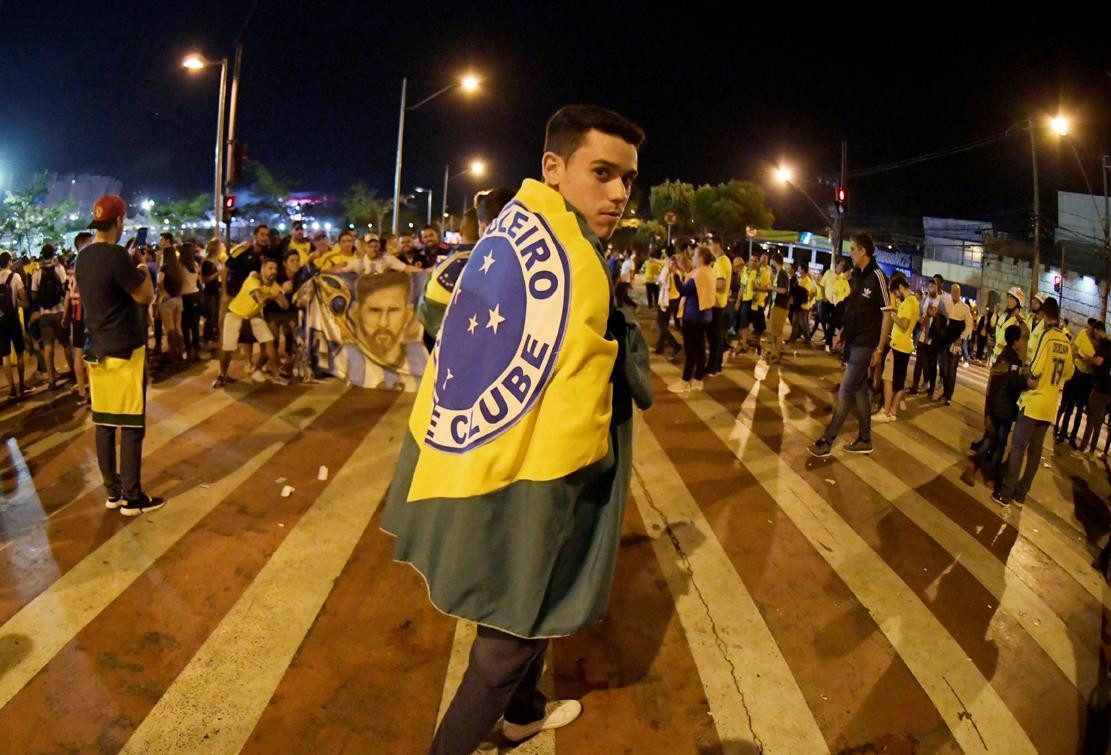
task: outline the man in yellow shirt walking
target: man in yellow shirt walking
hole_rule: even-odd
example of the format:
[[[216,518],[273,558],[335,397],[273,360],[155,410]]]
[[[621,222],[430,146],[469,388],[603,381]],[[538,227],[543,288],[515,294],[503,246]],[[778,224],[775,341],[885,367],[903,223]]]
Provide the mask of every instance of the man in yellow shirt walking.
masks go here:
[[[1089,318],[1087,325],[1076,337],[1072,345],[1075,370],[1072,378],[1065,384],[1062,394],[1062,401],[1056,417],[1055,438],[1058,443],[1068,441],[1075,451],[1077,444],[1077,438],[1082,416],[1091,392],[1093,379],[1093,367],[1092,360],[1096,352],[1094,326],[1097,320]],[[1075,410],[1075,419],[1070,433],[1068,426]],[[1031,335],[1031,347],[1035,345],[1033,329]]]
[[[715,297],[709,334],[709,355],[706,376],[720,374],[722,368],[725,340],[724,310],[728,303],[732,272],[732,262],[726,254],[720,237],[713,236],[709,239],[711,251],[714,257],[713,270],[715,282]]]
[[[1019,414],[1015,426],[1011,450],[1002,485],[992,496],[992,500],[1002,506],[1007,506],[1013,501],[1022,505],[1041,463],[1041,454],[1045,436],[1055,418],[1057,406],[1064,384],[1071,378],[1074,371],[1072,348],[1068,338],[1058,325],[1059,305],[1054,297],[1046,297],[1041,307],[1045,325],[1029,369],[1028,387],[1018,399]],[[1025,457],[1025,468],[1020,480],[1018,473]]]

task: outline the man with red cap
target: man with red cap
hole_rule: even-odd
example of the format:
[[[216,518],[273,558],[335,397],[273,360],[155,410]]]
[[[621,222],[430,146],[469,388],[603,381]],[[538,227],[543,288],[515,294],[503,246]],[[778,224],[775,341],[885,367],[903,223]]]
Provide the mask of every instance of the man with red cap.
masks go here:
[[[85,358],[88,363],[93,422],[96,426],[96,446],[98,461],[107,493],[106,508],[119,509],[124,516],[136,516],[163,507],[163,499],[149,497],[141,488],[142,441],[145,433],[146,331],[141,309],[150,305],[154,297],[153,285],[145,265],[136,266],[119,241],[124,229],[127,204],[117,195],[105,195],[95,202],[90,228],[95,230],[95,241],[81,250],[76,263],[75,275],[85,309],[85,322],[90,336]],[[120,431],[120,452],[117,466],[117,427]]]

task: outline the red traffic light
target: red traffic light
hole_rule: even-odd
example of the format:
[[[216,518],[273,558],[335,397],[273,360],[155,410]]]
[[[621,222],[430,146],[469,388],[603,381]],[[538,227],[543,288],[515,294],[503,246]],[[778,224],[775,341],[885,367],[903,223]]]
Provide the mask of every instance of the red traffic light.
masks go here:
[[[1061,291],[1062,279],[1060,275],[1055,275],[1053,281],[1054,288],[1055,292],[1060,293]]]
[[[847,197],[847,193],[844,187],[838,186],[835,190],[835,197],[836,201],[840,204],[845,204]]]
[[[225,197],[224,202],[224,210],[231,210],[235,208],[236,204],[236,195],[230,194]]]

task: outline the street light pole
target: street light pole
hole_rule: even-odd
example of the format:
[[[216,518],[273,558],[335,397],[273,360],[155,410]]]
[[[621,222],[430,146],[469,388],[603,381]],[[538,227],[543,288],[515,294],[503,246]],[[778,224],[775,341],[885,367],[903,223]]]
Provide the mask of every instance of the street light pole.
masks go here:
[[[407,92],[407,78],[402,79],[397,148],[394,184],[394,198],[393,205],[394,209],[392,221],[392,233],[396,236],[399,232],[399,216],[398,209],[400,202],[400,195],[405,117],[407,108],[406,102]]]
[[[440,226],[441,236],[443,233],[448,215],[447,208],[448,190],[450,165],[445,163],[443,189],[442,198],[442,205]]]
[[[224,161],[224,125],[226,105],[228,62],[224,57],[220,62],[221,72],[219,90],[219,107],[218,111],[215,156],[214,185],[214,219],[216,235],[218,237],[223,208],[223,180],[222,172]]]
[[[1108,174],[1111,170],[1111,155],[1102,155],[1102,166],[1103,190],[1105,204],[1103,229],[1105,245],[1104,249],[1105,267],[1105,272],[1101,289],[1101,320],[1106,321],[1107,317],[1107,302],[1108,296],[1111,291],[1111,197],[1108,190]]]
[[[1033,207],[1034,223],[1033,254],[1031,275],[1030,300],[1032,300],[1038,289],[1040,258],[1041,227],[1040,212],[1040,199],[1035,129],[1032,120],[1028,120],[1030,137],[1033,184]]]
[[[241,41],[236,44],[234,59],[234,65],[231,86],[228,117],[227,146],[227,157],[225,178],[229,180],[233,172],[232,162],[235,158],[233,151],[235,140],[235,130],[238,94],[242,59],[243,45]],[[225,231],[225,240],[229,250],[231,243],[231,220],[229,219]],[[219,225],[217,225],[216,237],[219,237]],[[219,216],[216,223],[220,222]]]

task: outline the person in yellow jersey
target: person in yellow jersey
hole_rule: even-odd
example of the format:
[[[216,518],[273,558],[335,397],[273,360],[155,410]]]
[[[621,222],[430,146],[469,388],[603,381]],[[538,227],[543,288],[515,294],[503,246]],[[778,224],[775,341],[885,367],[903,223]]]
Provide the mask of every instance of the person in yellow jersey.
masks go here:
[[[1032,360],[1037,343],[1044,328],[1044,320],[1040,310],[1041,306],[1048,294],[1039,291],[1031,297],[1030,312],[1024,319],[1029,332],[1026,354],[1023,356],[1028,364]]]
[[[751,306],[750,321],[757,343],[757,352],[762,353],[762,337],[767,325],[766,308],[769,294],[773,289],[773,277],[767,253],[762,253],[759,258],[753,285],[753,296]]]
[[[754,252],[749,259],[749,263],[741,273],[740,284],[736,306],[738,313],[738,342],[734,353],[741,354],[748,352],[749,342],[749,333],[752,326],[752,305],[755,293],[754,287],[758,268],[758,257]]]
[[[728,304],[726,310],[726,321],[725,325],[726,337],[726,349],[723,359],[728,362],[737,352],[737,346],[734,340],[739,333],[741,326],[741,303],[747,266],[743,254],[737,254],[732,263],[732,273]]]
[[[831,353],[836,333],[840,328],[846,301],[851,292],[851,288],[845,272],[846,268],[845,257],[838,256],[833,272],[832,280],[828,281],[823,277],[824,293],[831,304],[829,320],[829,329],[826,333],[826,351]]]
[[[732,274],[732,262],[726,253],[720,236],[712,235],[707,238],[714,258],[712,269],[715,281],[715,297],[710,327],[708,332],[709,352],[705,376],[710,377],[721,373],[725,346],[725,320],[724,313],[728,303]]]
[[[792,316],[792,331],[789,343],[796,341],[801,337],[805,345],[810,345],[811,339],[810,317],[816,298],[817,287],[810,274],[808,266],[799,265],[797,276],[797,287],[804,293],[799,296],[800,301],[796,303],[797,309]]]
[[[1091,393],[1094,367],[1093,360],[1096,353],[1097,340],[1094,329],[1097,320],[1089,318],[1087,325],[1076,337],[1072,344],[1075,371],[1073,376],[1064,386],[1061,405],[1056,417],[1055,438],[1060,444],[1067,440],[1075,451],[1077,444],[1077,439],[1082,416]],[[1075,411],[1075,419],[1070,433],[1068,425]],[[1032,334],[1031,342],[1035,342]]]
[[[872,422],[887,422],[896,420],[897,410],[906,393],[905,388],[906,375],[910,357],[914,350],[913,335],[919,313],[919,301],[914,295],[906,277],[898,273],[890,279],[889,289],[897,305],[894,309],[890,345],[890,349],[886,355],[883,373],[885,403],[883,409],[873,418]]]
[[[322,254],[314,263],[319,271],[327,271],[337,268],[342,268],[349,263],[357,259],[355,251],[355,233],[349,229],[344,229],[339,235],[337,244],[326,253]],[[314,243],[316,239],[314,235]]]
[[[642,265],[641,273],[645,282],[646,300],[649,307],[654,309],[658,307],[659,287],[657,280],[662,270],[663,264],[661,259],[661,254],[659,250],[653,250]]]
[[[237,381],[228,375],[231,358],[236,349],[239,334],[243,323],[248,322],[255,339],[265,351],[267,357],[275,372],[269,379],[280,385],[287,385],[288,381],[276,373],[279,364],[273,334],[262,315],[265,304],[273,299],[283,310],[289,308],[289,302],[277,280],[278,266],[275,260],[266,257],[261,263],[260,271],[250,273],[235,296],[230,302],[224,318],[219,374],[213,384],[213,388],[219,388]],[[266,382],[267,376],[261,371],[261,359],[254,367],[250,378],[256,382]]]
[[[295,221],[292,226],[292,231],[289,243],[289,248],[297,251],[299,255],[301,266],[308,265],[311,248],[311,242],[305,235],[304,225],[302,221]]]
[[[680,327],[679,318],[679,305],[681,297],[679,289],[683,280],[678,256],[671,245],[668,249],[668,255],[657,278],[657,282],[661,287],[661,296],[656,308],[659,337],[654,353],[661,355],[665,354],[666,348],[670,346],[673,352],[668,361],[674,361],[682,350],[682,345],[671,332],[670,324],[673,320],[677,328]]]
[[[1071,378],[1075,368],[1071,344],[1059,325],[1059,306],[1055,297],[1047,297],[1041,305],[1045,325],[1028,372],[1027,388],[1018,399],[1019,414],[1015,426],[1010,455],[1001,487],[992,495],[992,500],[1003,507],[1013,502],[1022,505],[1041,464],[1041,454],[1045,436],[1054,421],[1057,406],[1064,385]],[[1025,458],[1025,467],[1020,478],[1018,474]]]

